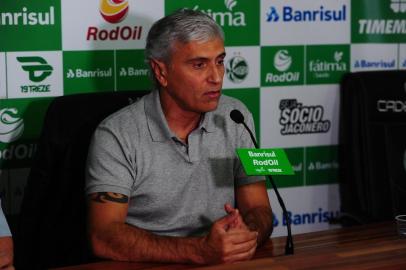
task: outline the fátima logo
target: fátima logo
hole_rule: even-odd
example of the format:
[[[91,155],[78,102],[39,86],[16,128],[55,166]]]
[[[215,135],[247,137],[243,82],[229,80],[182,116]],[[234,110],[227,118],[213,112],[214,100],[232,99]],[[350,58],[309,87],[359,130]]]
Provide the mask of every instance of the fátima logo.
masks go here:
[[[247,25],[245,17],[245,13],[240,11],[233,11],[233,9],[237,6],[238,2],[235,0],[225,0],[224,4],[228,11],[223,12],[219,11],[213,11],[212,9],[202,10],[199,9],[199,5],[195,5],[192,10],[199,10],[204,13],[213,18],[216,22],[222,26],[241,27],[245,26]]]
[[[224,2],[227,9],[231,11],[232,11],[235,6],[237,5],[237,1],[235,0],[225,0]]]
[[[100,3],[100,12],[103,18],[107,21],[111,23],[118,23],[122,21],[127,16],[129,8],[128,0],[101,0]]]
[[[278,10],[276,6],[271,6],[266,14],[266,21],[271,23],[280,21],[285,22],[327,22],[334,21],[332,22],[346,21],[347,17],[347,9],[346,5],[342,5],[340,9],[329,9],[321,6],[317,9],[311,9],[301,10],[296,7],[286,5],[282,7]]]
[[[331,72],[345,72],[347,69],[347,64],[344,60],[342,62],[344,53],[341,51],[334,51],[333,61],[323,60],[325,59],[320,59],[310,60],[309,63],[309,73],[313,74],[315,78],[328,78],[331,76]]]
[[[116,40],[140,40],[142,33],[142,26],[117,26],[112,29],[100,29],[99,27],[91,26],[87,30],[86,40],[100,41],[111,40],[115,41]],[[117,24],[124,21],[129,11],[129,5],[128,0],[101,0],[99,9],[102,17],[109,23],[113,24]]]
[[[43,58],[38,56],[33,56],[29,57],[17,57],[17,59],[20,63],[27,64],[25,65],[21,65],[23,70],[28,72],[29,76],[29,80],[33,82],[40,82],[52,74],[53,69],[52,66],[48,65],[47,61]]]
[[[238,55],[236,55],[230,59],[227,63],[226,68],[226,73],[228,78],[231,82],[238,83],[242,82],[247,76],[249,71],[248,65],[246,60],[242,57]]]
[[[402,13],[406,12],[406,0],[391,0],[390,8],[396,13]]]
[[[279,104],[280,114],[279,124],[283,126],[280,132],[283,135],[312,134],[313,133],[325,133],[329,131],[331,125],[331,121],[323,119],[324,117],[324,110],[323,106],[319,105],[306,106],[296,100],[298,99],[282,99]]]
[[[24,129],[24,124],[23,119],[19,118],[18,115],[18,110],[15,108],[5,108],[1,110],[0,111],[0,142],[5,143],[9,143],[15,141],[20,138],[23,133]]]

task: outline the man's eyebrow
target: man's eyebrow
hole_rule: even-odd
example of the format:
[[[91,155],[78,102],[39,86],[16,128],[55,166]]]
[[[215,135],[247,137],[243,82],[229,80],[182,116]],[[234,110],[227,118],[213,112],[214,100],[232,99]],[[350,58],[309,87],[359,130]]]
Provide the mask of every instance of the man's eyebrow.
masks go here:
[[[186,62],[204,61],[207,61],[211,58],[207,57],[196,57],[194,58],[188,59]],[[226,53],[224,52],[215,57],[216,59],[219,58],[224,58],[226,55]]]

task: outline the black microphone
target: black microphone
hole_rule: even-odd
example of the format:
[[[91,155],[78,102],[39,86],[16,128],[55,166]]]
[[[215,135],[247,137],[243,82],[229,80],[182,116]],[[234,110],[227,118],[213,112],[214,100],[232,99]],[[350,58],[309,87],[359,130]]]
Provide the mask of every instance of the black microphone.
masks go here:
[[[267,176],[274,190],[277,197],[279,203],[282,209],[284,218],[286,222],[287,226],[287,234],[288,232],[285,248],[285,255],[289,255],[294,254],[294,248],[293,239],[291,231],[291,225],[285,205],[283,200],[279,193],[279,192],[271,175]],[[258,148],[259,148],[256,140],[252,132],[249,127],[248,127],[244,121],[244,117],[242,113],[238,110],[235,109],[230,112],[230,117],[235,123],[239,124],[243,124],[245,128],[249,133],[252,141],[257,149]]]

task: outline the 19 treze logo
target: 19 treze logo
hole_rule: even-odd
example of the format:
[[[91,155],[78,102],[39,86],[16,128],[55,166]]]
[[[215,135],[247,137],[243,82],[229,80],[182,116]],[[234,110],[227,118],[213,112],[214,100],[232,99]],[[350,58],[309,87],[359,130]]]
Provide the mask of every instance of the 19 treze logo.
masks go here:
[[[321,105],[309,106],[305,106],[301,103],[300,103],[295,99],[282,99],[279,105],[280,113],[281,111],[279,122],[282,126],[282,128],[280,131],[282,135],[310,134],[315,133],[325,133],[329,131],[331,124],[331,120],[323,120],[324,113],[324,109]]]
[[[18,62],[22,63],[21,68],[28,73],[29,80],[35,84],[29,85],[21,85],[21,92],[24,93],[50,92],[50,84],[38,84],[43,81],[47,78],[47,77],[51,75],[53,71],[53,67],[47,63],[45,59],[39,56],[22,56],[16,58]]]

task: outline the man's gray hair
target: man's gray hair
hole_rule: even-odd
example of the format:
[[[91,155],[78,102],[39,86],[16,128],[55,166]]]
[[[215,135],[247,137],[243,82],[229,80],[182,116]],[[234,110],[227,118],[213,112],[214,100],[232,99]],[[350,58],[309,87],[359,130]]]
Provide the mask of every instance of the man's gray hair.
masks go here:
[[[191,41],[205,42],[215,38],[221,38],[224,42],[224,34],[222,29],[212,18],[200,11],[188,9],[180,9],[169,15],[164,17],[153,24],[148,34],[146,44],[145,55],[148,63],[152,58],[169,64],[170,60],[174,42],[187,43]],[[151,69],[151,77],[155,79],[155,77]]]

